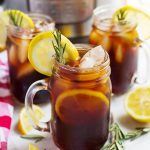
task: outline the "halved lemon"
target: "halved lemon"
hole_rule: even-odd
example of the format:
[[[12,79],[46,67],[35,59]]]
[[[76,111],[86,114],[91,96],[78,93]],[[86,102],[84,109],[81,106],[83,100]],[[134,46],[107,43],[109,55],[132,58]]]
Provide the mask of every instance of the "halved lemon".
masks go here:
[[[109,101],[108,99],[103,93],[86,89],[74,89],[63,92],[62,94],[60,94],[56,101],[55,108],[56,113],[59,117],[61,121],[67,124],[76,125],[83,125],[89,123],[94,123],[98,121],[106,115],[109,115],[107,114],[109,111]]]
[[[20,133],[22,134],[26,134],[33,129],[32,125],[30,124],[28,116],[25,108],[23,108],[20,113],[18,124],[18,126],[17,126]],[[38,124],[41,118],[42,119],[45,115],[41,108],[35,105],[33,107],[33,113],[30,114],[31,119],[33,120],[35,124]]]
[[[140,122],[150,122],[150,87],[141,87],[137,88],[130,92],[129,93],[126,99],[125,103],[125,107],[129,115],[136,120]]]
[[[28,150],[40,150],[38,146],[37,148],[37,146],[33,144],[29,144],[29,146]]]
[[[55,44],[56,42],[54,38],[53,32],[47,31],[49,32],[44,32],[39,34],[35,37],[34,37],[29,46],[28,51],[28,58],[33,67],[39,72],[45,75],[50,76],[51,76],[54,63],[55,59],[54,54],[55,56],[55,51],[53,47],[52,40]],[[65,36],[61,35],[61,43],[64,47],[65,43],[66,45],[65,51],[63,56],[66,62],[73,61],[75,61],[79,59],[79,54],[76,48]]]
[[[126,5],[116,11],[113,16],[113,20],[117,22],[121,21],[125,21],[129,23],[135,23],[137,30],[141,38],[147,39],[150,38],[150,15],[149,15],[143,11],[139,9],[129,5]]]
[[[34,23],[30,17],[21,11],[19,10],[7,10],[3,12],[9,16],[9,18],[10,22],[15,25],[23,28],[34,28]]]

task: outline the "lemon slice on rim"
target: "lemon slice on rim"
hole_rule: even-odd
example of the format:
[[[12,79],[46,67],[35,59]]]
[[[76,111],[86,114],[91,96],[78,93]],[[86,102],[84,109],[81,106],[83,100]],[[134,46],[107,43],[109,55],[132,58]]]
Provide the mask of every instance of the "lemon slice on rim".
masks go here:
[[[125,107],[129,115],[136,120],[140,122],[150,122],[150,87],[140,87],[138,88],[137,88],[128,93],[127,97],[125,101]]]
[[[32,20],[29,16],[18,10],[6,10],[0,13],[0,51],[4,50],[6,45],[7,33],[7,25],[12,24],[16,26],[18,26],[24,28],[30,28],[30,29],[34,28],[34,24]]]
[[[52,75],[52,71],[55,59],[54,57],[55,53],[55,51],[53,47],[52,40],[55,44],[56,42],[53,34],[54,33],[49,31],[47,32],[43,32],[39,34],[35,37],[33,39],[30,43],[28,50],[28,58],[33,67],[39,72],[45,75],[50,76]],[[65,51],[63,56],[66,62],[75,61],[79,59],[79,54],[76,48],[65,36],[61,35],[61,45],[66,45]]]
[[[24,28],[34,28],[34,23],[30,17],[21,11],[19,10],[7,10],[3,12],[9,16],[10,23],[16,26],[18,26]]]
[[[71,89],[73,90],[68,90],[59,95],[56,101],[55,108],[56,113],[63,122],[68,124],[79,125],[84,124],[91,123],[91,117],[93,121],[99,121],[97,120],[106,115],[107,115],[109,107],[109,101],[108,99],[103,93],[86,89]]]
[[[18,129],[21,134],[26,134],[33,129],[32,125],[30,124],[28,116],[25,108],[24,107],[21,111],[19,116]],[[38,124],[41,118],[42,119],[45,115],[41,108],[35,105],[33,107],[33,112],[35,113],[31,113],[30,116],[36,125],[37,124]],[[34,116],[34,117],[31,116],[35,115]],[[36,120],[33,119],[35,118]]]
[[[113,16],[113,20],[117,22],[119,22],[121,18],[122,21],[126,21],[130,23],[133,23],[134,20],[138,33],[139,31],[139,35],[143,38],[146,39],[150,38],[150,15],[149,15],[143,11],[139,9],[129,5],[125,5],[127,6],[124,6],[116,11]]]
[[[6,46],[7,32],[7,26],[9,23],[9,18],[4,12],[0,12],[0,51],[4,50]]]
[[[150,1],[148,0],[126,0],[126,4],[133,6],[137,8],[150,15],[150,8],[149,10],[150,6]]]

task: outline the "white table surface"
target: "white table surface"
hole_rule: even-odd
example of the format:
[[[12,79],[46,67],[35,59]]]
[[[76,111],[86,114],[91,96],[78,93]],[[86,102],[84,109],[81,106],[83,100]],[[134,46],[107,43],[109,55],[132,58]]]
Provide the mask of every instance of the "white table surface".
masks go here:
[[[132,130],[137,127],[150,126],[150,124],[145,124],[139,123],[135,121],[127,115],[127,114],[124,107],[124,102],[126,95],[124,95],[117,97],[113,97],[111,101],[111,111],[113,115],[114,121],[115,122],[119,123],[119,124],[124,131],[128,131]],[[18,117],[20,110],[24,105],[16,104],[14,108],[14,112],[12,125],[11,130],[9,137],[8,146],[8,150],[28,150],[28,144],[31,143],[35,144],[35,143],[33,141],[20,138],[20,134],[18,133],[16,129],[16,125],[18,121]],[[150,133],[147,134],[142,136],[134,141],[125,143],[125,150],[150,150]],[[54,146],[52,138],[49,133],[46,133],[43,135],[47,137],[41,141],[37,143],[36,143],[40,148],[40,150],[54,150],[58,149]],[[139,56],[139,74],[140,76],[144,76],[143,74],[146,68],[146,63],[150,64],[150,63],[146,62],[145,59],[145,55],[144,53],[140,53]],[[48,103],[41,106],[45,111],[46,114],[50,114],[50,103],[49,105]],[[149,62],[150,60],[150,55],[149,57]],[[150,67],[148,64],[149,68],[150,68]]]
[[[35,144],[34,141],[30,140],[27,140],[20,138],[20,134],[17,131],[16,126],[18,121],[18,117],[20,110],[23,106],[24,105],[16,104],[14,108],[14,112],[11,130],[9,137],[8,144],[8,150],[28,150],[28,147],[29,143],[32,143],[39,146],[40,150],[57,150],[57,149],[54,145],[52,138],[49,133],[44,133],[44,136],[46,136],[46,138],[39,142]],[[139,123],[135,121],[127,115],[127,114],[124,107],[124,102],[126,94],[122,96],[112,98],[111,105],[111,111],[113,115],[114,121],[115,122],[119,123],[119,124],[124,131],[128,131],[132,130],[137,127],[150,126],[150,124],[145,124]],[[147,134],[142,136],[134,141],[125,143],[125,150],[150,150],[150,133]],[[143,65],[143,64],[145,60],[144,56],[140,55],[139,68],[140,76],[142,76],[142,73],[145,68],[146,65]],[[50,110],[50,106],[49,104],[45,104],[41,106],[45,111],[46,114],[49,114]],[[103,0],[99,0],[98,3],[101,4],[105,3],[107,1]],[[126,0],[122,0],[123,3]],[[121,4],[117,2],[116,2],[116,4]],[[114,0],[113,3],[115,2]]]
[[[46,138],[39,142],[35,144],[34,141],[20,138],[20,134],[18,133],[16,129],[16,125],[18,121],[18,115],[20,111],[20,110],[23,106],[24,105],[17,104],[14,109],[14,114],[11,131],[10,134],[8,144],[8,150],[28,150],[28,144],[31,143],[32,143],[39,146],[40,148],[40,150],[57,150],[57,149],[54,145],[51,137],[49,133],[44,134],[45,137],[46,135]],[[130,118],[126,113],[124,106],[125,95],[118,97],[112,99],[111,104],[111,111],[113,115],[114,119],[115,122],[119,123],[119,124],[124,131],[129,131],[137,127],[145,126],[145,124],[139,123]],[[134,141],[126,143],[125,146],[125,150],[149,150],[150,148],[150,133],[147,134],[142,136]],[[44,104],[46,105],[42,105],[42,108],[46,109],[47,114],[49,114],[50,110],[50,108],[49,104]],[[150,127],[150,124],[149,125]]]

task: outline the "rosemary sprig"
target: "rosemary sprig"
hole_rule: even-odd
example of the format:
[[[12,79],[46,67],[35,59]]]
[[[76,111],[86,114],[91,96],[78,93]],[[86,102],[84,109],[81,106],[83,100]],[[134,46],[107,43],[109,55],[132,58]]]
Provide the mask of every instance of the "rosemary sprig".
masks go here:
[[[56,55],[56,60],[60,63],[66,64],[65,63],[65,61],[63,57],[64,51],[65,53],[66,44],[63,46],[62,47],[61,40],[61,35],[60,31],[57,31],[53,33],[56,43],[56,46],[52,40],[52,42]]]
[[[17,11],[14,11],[8,10],[8,14],[10,19],[13,24],[14,25],[20,27],[22,23],[23,19],[23,15],[22,17],[21,12]]]
[[[128,13],[126,9],[120,9],[117,15],[117,19],[119,24],[121,25],[125,25],[129,22],[126,20],[127,14]]]
[[[125,139],[126,140],[134,140],[139,137],[149,132],[150,132],[150,128],[136,128],[136,130],[134,131],[132,131],[126,134]]]
[[[117,17],[118,21],[124,21],[127,15],[127,13],[126,9],[122,10],[124,9],[120,9],[118,15],[117,13]]]
[[[46,137],[39,135],[22,135],[21,138],[32,140],[35,140],[35,144],[36,143],[44,139]]]
[[[112,137],[112,138],[107,145],[106,145],[100,150],[123,150],[123,141],[125,137],[125,135],[121,129],[120,128],[118,124],[115,123],[111,125],[109,131]]]
[[[112,139],[105,145],[104,146],[101,150],[124,150],[124,148],[123,143],[128,140],[134,140],[139,137],[149,132],[150,132],[150,128],[136,128],[136,130],[132,131],[129,132],[125,134],[121,129],[118,124],[115,123],[111,125],[110,128],[110,133],[112,137]]]

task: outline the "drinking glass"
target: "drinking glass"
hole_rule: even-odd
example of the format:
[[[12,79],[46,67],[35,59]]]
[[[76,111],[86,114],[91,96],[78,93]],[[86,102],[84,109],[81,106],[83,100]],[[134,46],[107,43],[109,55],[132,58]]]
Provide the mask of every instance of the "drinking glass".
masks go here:
[[[48,90],[51,94],[51,115],[51,119],[49,123],[47,123],[48,127],[46,128],[42,128],[37,125],[33,122],[31,122],[34,127],[35,128],[42,131],[47,131],[51,126],[51,132],[56,146],[62,150],[99,150],[103,146],[106,141],[108,137],[110,109],[111,88],[110,73],[110,63],[108,54],[105,51],[104,61],[103,63],[95,67],[83,69],[84,68],[74,67],[70,66],[61,64],[56,61],[54,67],[54,71],[53,75],[49,78],[37,81],[30,86],[26,95],[25,102],[25,106],[29,116],[34,113],[32,111],[33,102],[33,98],[37,91],[43,90]],[[79,44],[77,48],[81,57],[92,47],[88,45]],[[37,116],[32,115],[32,118]],[[95,95],[99,95],[98,97]]]
[[[94,17],[93,28],[91,32],[89,40],[91,44],[98,45],[102,45],[103,48],[109,53],[111,70],[111,74],[112,88],[112,92],[115,94],[123,94],[129,90],[133,85],[135,80],[137,79],[138,57],[139,47],[140,47],[142,43],[139,37],[136,27],[137,26],[136,21],[133,17],[133,19],[130,23],[126,23],[122,22],[118,23],[114,22],[112,18],[113,15],[116,10],[116,8],[109,5],[106,5],[98,7],[94,10]],[[148,62],[147,54],[148,52],[146,48],[141,49],[144,51],[145,55],[145,60]],[[148,67],[147,66],[145,73],[146,75],[147,73]],[[143,79],[138,79],[141,80]]]
[[[9,70],[11,85],[11,90],[14,97],[16,99],[20,102],[24,103],[25,95],[30,85],[37,80],[47,77],[43,75],[34,70],[29,61],[27,56],[28,52],[28,47],[33,37],[42,32],[47,31],[54,30],[55,26],[54,22],[51,17],[45,15],[39,14],[29,14],[30,18],[31,17],[35,24],[35,28],[33,29],[26,29],[12,25],[8,25],[8,33],[7,48],[8,58]],[[49,99],[49,94],[42,91],[36,95],[36,101],[34,102],[39,103],[44,102]],[[40,93],[42,93],[42,92],[46,93],[44,95],[45,97],[43,98]]]

